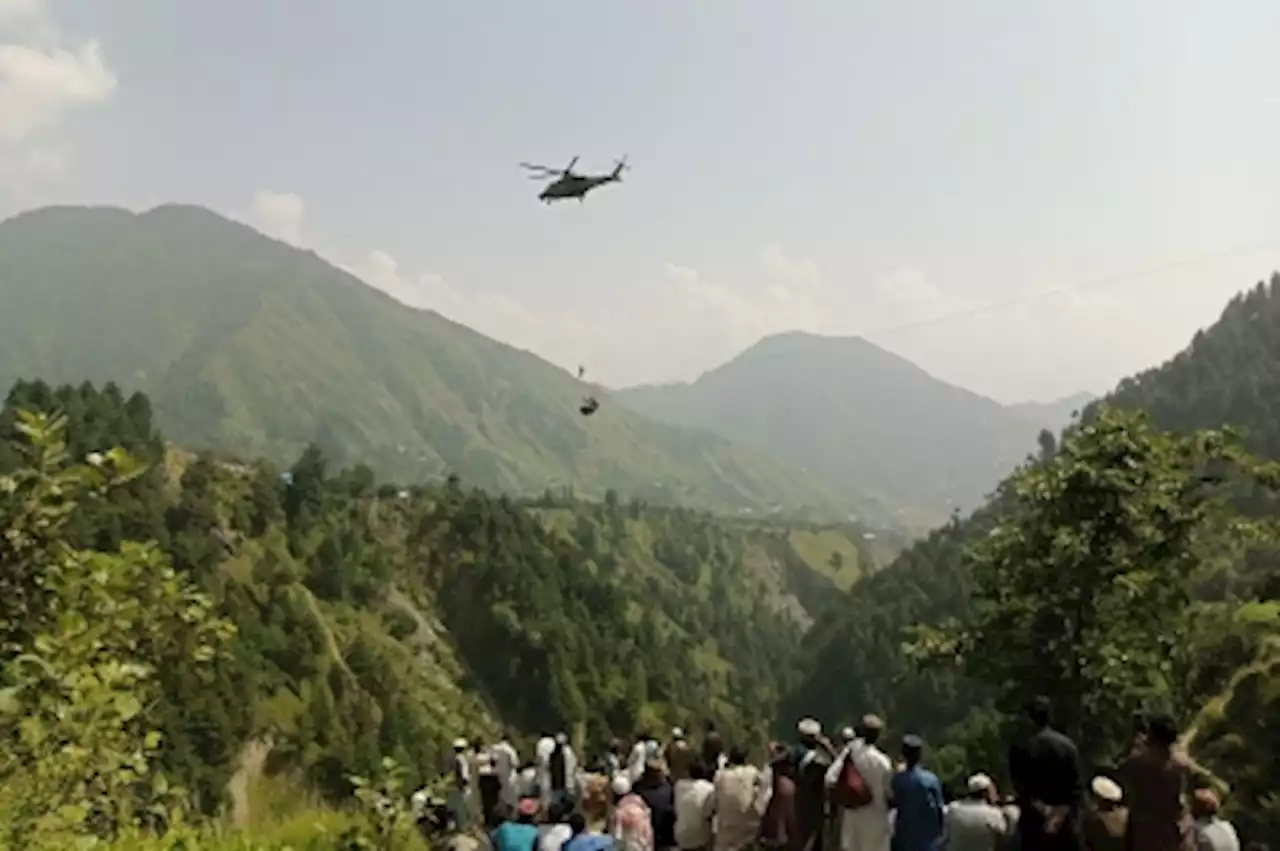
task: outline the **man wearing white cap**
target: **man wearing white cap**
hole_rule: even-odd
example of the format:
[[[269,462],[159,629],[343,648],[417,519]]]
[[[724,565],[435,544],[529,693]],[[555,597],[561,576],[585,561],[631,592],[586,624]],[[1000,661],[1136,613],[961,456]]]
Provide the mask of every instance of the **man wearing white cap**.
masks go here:
[[[1005,836],[1009,835],[1010,827],[1004,813],[996,804],[996,790],[994,782],[987,774],[979,773],[968,778],[966,796],[952,803],[947,809],[945,819],[948,851],[995,851]]]
[[[557,734],[552,752],[548,758],[548,777],[550,793],[549,802],[566,801],[573,803],[576,799],[579,786],[577,757],[565,732]]]
[[[687,741],[683,730],[679,727],[674,727],[671,732],[671,739],[664,752],[664,757],[670,778],[675,783],[689,778],[693,759],[693,751]]]
[[[828,769],[836,755],[833,746],[823,735],[820,723],[812,718],[806,717],[798,722],[799,742],[794,752],[794,761],[797,768],[795,805],[797,826],[800,834],[796,839],[797,847],[822,849],[826,816],[826,791],[825,780]]]
[[[556,748],[556,740],[551,734],[544,732],[536,742],[534,752],[534,762],[540,801],[545,806],[549,804],[551,795],[551,779],[550,762],[552,754]]]
[[[841,751],[828,770],[825,780],[828,789],[833,790],[836,802],[840,805],[840,851],[888,851],[891,838],[888,799],[893,770],[892,762],[877,745],[884,726],[882,721],[877,715],[869,714],[863,717],[854,731],[853,740]],[[847,784],[846,778],[853,780],[860,779],[870,797],[863,796],[857,801],[847,801],[840,784]],[[850,760],[857,777],[848,776],[845,764]]]
[[[1093,778],[1090,785],[1093,804],[1084,811],[1083,830],[1088,848],[1092,851],[1122,851],[1125,847],[1125,837],[1127,825],[1127,811],[1123,806],[1123,790],[1119,784],[1107,776],[1100,775]]]
[[[470,801],[472,780],[470,759],[467,754],[469,744],[466,738],[456,738],[453,743],[454,756],[453,763],[454,783],[449,795],[449,807],[458,826],[465,830],[471,827],[472,812],[469,805]]]

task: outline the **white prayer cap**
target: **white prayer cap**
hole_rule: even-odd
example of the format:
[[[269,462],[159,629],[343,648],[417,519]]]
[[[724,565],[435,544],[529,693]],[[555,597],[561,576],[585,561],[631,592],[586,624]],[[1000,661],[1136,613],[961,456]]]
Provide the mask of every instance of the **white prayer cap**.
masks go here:
[[[1092,779],[1091,786],[1092,792],[1097,798],[1114,803],[1120,802],[1123,797],[1123,792],[1120,786],[1114,781],[1104,776],[1098,776]]]
[[[454,750],[460,750],[464,749],[468,746],[468,742],[466,738],[461,737],[454,740],[453,745]]]
[[[856,734],[852,727],[844,727],[840,733],[841,738],[846,741],[852,741],[856,739]]]
[[[568,742],[568,738],[566,733],[562,732],[556,735],[555,740],[557,744],[563,745]]]
[[[671,733],[671,737],[674,739],[684,739],[684,732],[681,728],[677,726],[672,728]]]
[[[631,783],[627,776],[623,773],[617,773],[614,777],[611,783],[611,790],[616,797],[621,797],[627,794],[631,791]]]
[[[816,736],[821,734],[821,726],[819,722],[811,718],[804,718],[798,723],[797,728],[800,735],[805,736]]]
[[[970,794],[974,794],[987,791],[992,788],[994,784],[991,778],[987,775],[983,773],[978,773],[968,778],[967,783],[967,789]]]

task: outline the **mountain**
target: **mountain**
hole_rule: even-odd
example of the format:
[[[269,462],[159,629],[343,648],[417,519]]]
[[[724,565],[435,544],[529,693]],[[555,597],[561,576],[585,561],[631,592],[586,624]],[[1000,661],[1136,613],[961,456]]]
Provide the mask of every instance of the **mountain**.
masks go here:
[[[1047,429],[1056,434],[1072,422],[1073,416],[1081,412],[1098,397],[1088,392],[1081,392],[1048,402],[1027,401],[1006,406],[1012,413],[1039,428]]]
[[[986,537],[1001,520],[1002,505],[990,502],[967,519],[950,522],[900,554],[890,566],[859,581],[852,587],[849,603],[821,617],[805,638],[808,667],[803,683],[784,700],[784,720],[805,712],[836,719],[866,707],[884,711],[896,727],[916,730],[947,750],[956,767],[963,762],[964,744],[991,740],[991,728],[974,722],[970,711],[981,702],[973,687],[948,670],[915,671],[902,650],[915,625],[935,626],[966,617],[972,584],[963,556],[966,548]],[[1261,547],[1242,556],[1229,550],[1209,553],[1218,573],[1199,601],[1213,614],[1214,643],[1180,648],[1213,664],[1221,692],[1202,706],[1175,706],[1181,719],[1191,723],[1196,757],[1235,782],[1235,804],[1261,836],[1280,830],[1280,805],[1266,803],[1280,779],[1280,724],[1257,719],[1280,719],[1280,692],[1274,688],[1280,618],[1280,552]],[[1122,381],[1103,401],[1120,408],[1146,410],[1158,426],[1180,432],[1231,425],[1242,430],[1248,449],[1272,459],[1280,459],[1280,276],[1231,300],[1215,324],[1196,334],[1188,347],[1164,364]],[[1242,511],[1275,510],[1247,492],[1238,498]],[[1245,633],[1259,629],[1272,636],[1259,644]],[[1186,643],[1204,637],[1187,635]]]
[[[602,410],[587,420],[576,411],[589,387],[533,354],[496,342],[435,313],[405,306],[309,252],[298,250],[200,207],[165,205],[141,214],[113,208],[45,208],[0,223],[0,383],[37,376],[52,382],[113,380],[150,396],[161,428],[181,443],[286,461],[314,441],[335,461],[368,463],[377,473],[405,481],[440,480],[454,472],[468,483],[519,495],[568,486],[598,498],[608,489],[659,501],[734,510],[811,509],[842,517],[851,510],[875,516],[877,505],[846,487],[837,489],[771,458],[718,437],[645,420],[605,397]]]
[[[202,677],[186,658],[153,659],[156,680],[143,703],[163,736],[159,764],[215,813],[241,753],[270,751],[267,772],[338,800],[349,794],[348,774],[376,772],[381,756],[393,757],[410,772],[411,790],[437,778],[453,738],[509,731],[526,755],[533,738],[547,730],[570,730],[581,753],[593,759],[609,736],[714,720],[731,742],[764,746],[761,719],[773,716],[779,695],[792,682],[802,633],[873,562],[874,554],[854,528],[721,520],[701,512],[608,499],[600,504],[547,496],[523,503],[451,482],[439,487],[378,486],[364,467],[335,470],[317,448],[307,448],[284,475],[268,462],[233,463],[162,443],[145,394],[124,397],[114,385],[52,388],[40,381],[15,384],[0,415],[0,480],[11,485],[0,505],[0,623],[5,632],[0,665],[12,659],[12,647],[39,640],[44,665],[101,663],[103,641],[112,647],[137,611],[136,600],[120,599],[90,634],[77,613],[99,593],[132,594],[107,580],[132,575],[138,583],[193,583],[236,630],[230,647]],[[59,475],[67,465],[117,445],[148,468],[109,492],[81,490],[87,474]],[[39,545],[102,576],[72,584],[54,635],[39,613],[50,595],[67,592],[64,577],[32,550]],[[65,412],[65,432],[28,428],[35,442],[15,429],[18,411]],[[167,634],[145,634],[146,640],[118,639],[138,653],[180,653],[188,645]],[[160,555],[147,562],[130,541],[155,541]],[[32,451],[65,437],[63,458]],[[97,566],[109,558],[129,559],[116,575]],[[99,692],[82,689],[56,692],[89,701]],[[99,643],[77,657],[77,636]],[[0,789],[26,789],[1,772]],[[160,591],[148,585],[142,598],[154,604]],[[200,614],[193,597],[176,601]],[[120,701],[115,679],[106,699]]]
[[[823,474],[850,488],[863,488],[907,509],[903,515],[913,521],[939,522],[953,511],[972,508],[1035,447],[1036,425],[1014,414],[995,401],[945,383],[906,360],[857,337],[824,337],[798,331],[767,337],[727,363],[688,383],[642,386],[616,392],[616,398],[645,415],[679,425],[706,429]]]

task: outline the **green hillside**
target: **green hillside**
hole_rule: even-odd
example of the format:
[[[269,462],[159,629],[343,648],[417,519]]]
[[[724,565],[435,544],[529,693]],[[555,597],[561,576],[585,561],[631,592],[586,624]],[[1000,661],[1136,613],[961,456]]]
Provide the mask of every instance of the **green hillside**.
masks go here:
[[[902,358],[857,337],[825,337],[796,331],[765,338],[729,362],[688,383],[644,386],[618,391],[615,397],[643,414],[677,425],[702,428],[825,475],[852,492],[866,488],[892,502],[902,523],[925,529],[946,519],[953,511],[973,509],[1035,446],[1035,435],[1043,425],[1024,418],[992,400],[941,381]]]
[[[946,632],[1003,613],[1010,625],[1035,610],[1035,596],[1053,587],[1066,600],[1074,593],[1054,585],[1053,575],[1078,584],[1100,563],[1120,572],[1133,569],[1119,547],[1131,547],[1177,516],[1184,504],[1197,506],[1191,541],[1146,552],[1137,562],[1165,570],[1158,582],[1188,597],[1168,606],[1178,617],[1176,631],[1163,633],[1173,668],[1109,674],[1114,694],[1131,697],[1134,689],[1153,688],[1147,699],[1172,710],[1188,728],[1194,755],[1233,785],[1231,812],[1256,837],[1280,831],[1280,802],[1274,797],[1280,754],[1280,692],[1274,688],[1275,640],[1280,634],[1280,552],[1269,538],[1243,545],[1231,536],[1200,527],[1219,516],[1210,498],[1229,498],[1232,513],[1275,521],[1280,509],[1268,488],[1227,477],[1220,486],[1211,485],[1229,465],[1215,461],[1205,496],[1185,488],[1204,472],[1191,462],[1214,451],[1218,438],[1200,438],[1181,446],[1135,422],[1127,426],[1129,449],[1150,444],[1149,459],[1113,454],[1114,461],[1098,462],[1099,442],[1126,411],[1147,411],[1156,426],[1183,434],[1227,424],[1241,428],[1245,449],[1280,460],[1280,275],[1232,300],[1218,321],[1169,362],[1124,381],[1104,401],[1121,412],[1100,425],[1098,402],[1085,411],[1086,426],[1069,429],[1060,448],[1047,444],[1044,457],[1007,482],[999,497],[966,520],[952,522],[900,554],[890,566],[853,586],[849,604],[827,613],[805,638],[808,667],[804,683],[784,700],[784,719],[801,710],[843,715],[852,706],[884,710],[897,728],[916,729],[944,747],[938,757],[949,771],[1002,770],[1001,722],[991,703],[1010,692],[974,679],[974,665],[915,665],[903,647],[924,637],[923,650],[941,636],[914,630],[919,624]],[[1061,566],[1072,545],[1063,538],[1041,540],[1048,511],[1065,511],[1075,497],[1063,482],[1117,482],[1117,470],[1150,476],[1128,498],[1111,497],[1090,507],[1062,534],[1094,534],[1107,512],[1121,505],[1140,526],[1131,541],[1094,554],[1086,544],[1071,557],[1093,556],[1070,570]],[[1001,581],[1019,592],[1000,603],[978,593],[1007,553],[1020,553],[1011,563],[1030,569],[1043,560],[1059,570],[1022,589],[1014,572]],[[1120,747],[1115,737],[1127,732],[1128,713],[1116,710],[1107,721],[1125,729],[1091,729],[1087,745],[1094,754]],[[1033,643],[1011,640],[968,648],[973,657],[997,662],[1035,648]],[[1126,661],[1145,660],[1153,645],[1132,637],[1125,644],[1087,647],[1089,654],[1105,650]],[[1123,613],[1098,618],[1120,630],[1139,623],[1137,602],[1153,592],[1135,591]],[[1054,667],[1044,664],[1026,669],[1009,681],[1031,687]],[[1179,677],[1176,688],[1159,690],[1170,670]],[[1147,489],[1162,476],[1170,480],[1158,495]],[[1045,613],[1045,624],[1061,622],[1061,615]]]
[[[601,504],[548,495],[527,504],[449,481],[439,487],[379,486],[367,466],[335,470],[316,446],[305,450],[284,476],[269,462],[235,463],[164,446],[154,430],[149,400],[138,392],[126,398],[114,385],[53,388],[38,382],[16,384],[0,417],[0,474],[15,487],[0,490],[0,526],[18,529],[58,469],[119,444],[147,469],[101,498],[85,497],[53,533],[70,546],[111,554],[129,540],[154,540],[182,577],[207,593],[214,612],[237,627],[230,649],[208,673],[171,659],[159,668],[153,717],[164,738],[159,764],[191,790],[206,813],[236,802],[227,785],[246,754],[258,754],[259,772],[336,800],[350,793],[347,773],[375,771],[380,756],[395,757],[415,784],[437,775],[451,740],[459,734],[493,736],[501,724],[524,744],[543,730],[568,729],[593,756],[609,735],[714,719],[732,740],[761,745],[791,673],[805,628],[843,597],[822,568],[836,560],[871,572],[879,556],[853,527],[789,526],[739,520],[724,522],[690,509],[658,507],[609,495]],[[0,546],[5,581],[0,610],[10,648],[32,641],[50,593],[37,581],[49,568],[19,536]],[[17,426],[17,410],[64,412],[68,456],[44,458]]]
[[[378,474],[404,481],[439,481],[454,472],[469,484],[520,495],[567,486],[597,498],[609,488],[650,501],[758,512],[776,508],[834,516],[884,517],[875,502],[718,437],[651,422],[606,399],[603,408],[588,420],[576,411],[587,387],[553,365],[429,312],[406,307],[314,255],[274,241],[202,208],[169,205],[139,215],[112,208],[46,208],[0,223],[0,383],[36,374],[56,382],[113,381],[151,396],[161,428],[180,443],[285,461],[315,441],[338,463],[368,463]]]

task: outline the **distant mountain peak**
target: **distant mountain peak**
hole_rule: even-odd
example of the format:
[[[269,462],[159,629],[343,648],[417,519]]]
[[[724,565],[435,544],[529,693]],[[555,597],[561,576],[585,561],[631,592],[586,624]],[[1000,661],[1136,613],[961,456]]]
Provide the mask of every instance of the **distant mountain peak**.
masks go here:
[[[706,429],[836,478],[838,482],[866,489],[909,509],[922,508],[932,519],[943,520],[955,509],[976,505],[997,482],[1032,450],[1038,429],[989,398],[941,380],[905,358],[859,336],[825,335],[789,330],[763,338],[727,362],[702,374],[692,383],[641,386],[617,392],[617,397],[644,414],[676,424]]]

